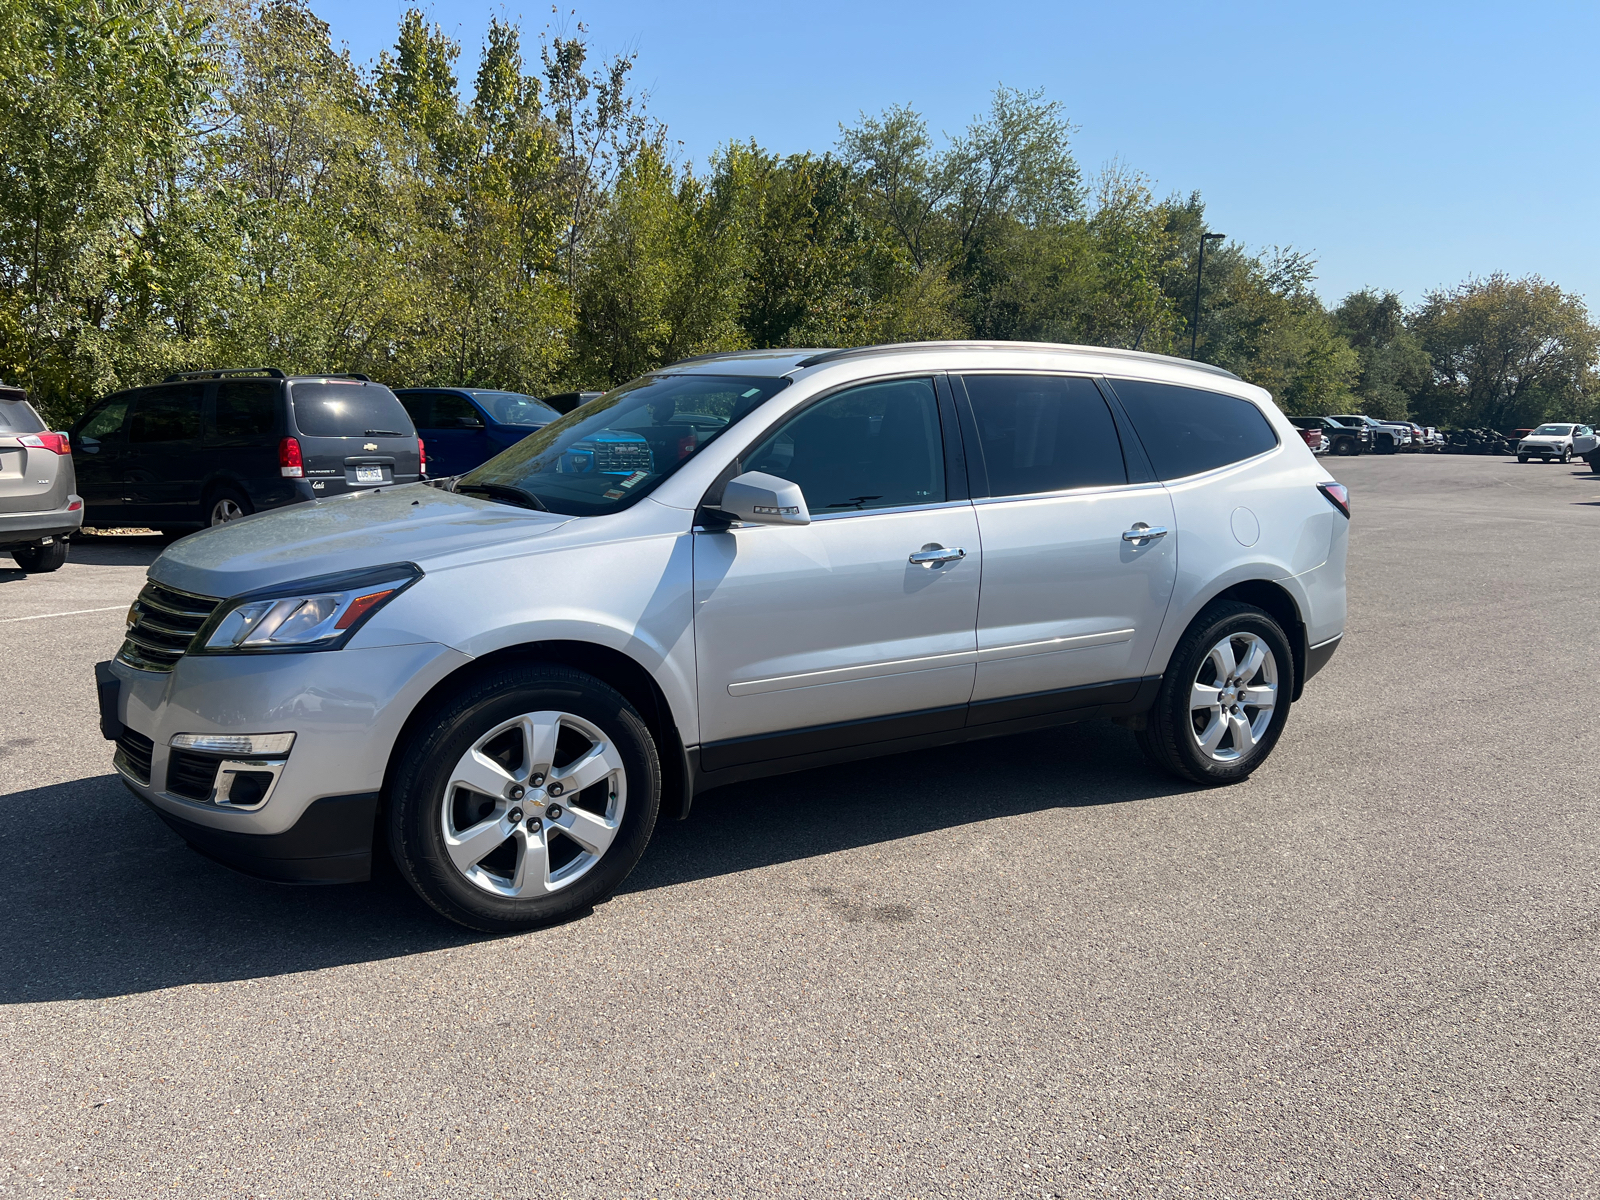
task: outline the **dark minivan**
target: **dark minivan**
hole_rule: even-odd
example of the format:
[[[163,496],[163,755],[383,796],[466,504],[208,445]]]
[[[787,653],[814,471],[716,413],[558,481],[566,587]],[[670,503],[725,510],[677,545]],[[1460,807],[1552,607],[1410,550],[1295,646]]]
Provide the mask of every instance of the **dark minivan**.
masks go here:
[[[355,374],[291,377],[274,368],[184,372],[157,385],[112,394],[92,406],[71,430],[72,455],[86,511],[84,523],[92,527],[139,526],[174,532],[221,524],[250,513],[363,488],[415,482],[425,476],[424,447],[404,408],[388,388]]]

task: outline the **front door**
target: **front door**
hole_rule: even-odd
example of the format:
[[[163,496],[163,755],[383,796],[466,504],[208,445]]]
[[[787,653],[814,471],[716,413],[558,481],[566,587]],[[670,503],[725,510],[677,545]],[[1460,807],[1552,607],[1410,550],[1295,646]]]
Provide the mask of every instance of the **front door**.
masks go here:
[[[429,475],[437,478],[462,474],[488,460],[499,448],[491,445],[482,415],[466,397],[456,392],[438,391],[427,394],[430,401],[429,424],[426,429],[419,426],[419,435],[425,440],[429,463]]]
[[[976,518],[961,483],[948,487],[940,409],[931,379],[906,379],[853,387],[807,407],[740,459],[740,468],[782,476],[800,484],[813,520],[809,526],[748,526],[695,534],[696,644],[703,766],[707,770],[959,728],[972,690],[981,559]],[[914,564],[910,556],[931,547],[966,552],[939,565]]]
[[[975,506],[985,556],[977,634],[978,660],[971,725],[1131,700],[1148,664],[1175,583],[1176,540],[1171,499],[1160,483],[1130,483],[1117,423],[1093,380],[1083,377],[1019,374],[982,374],[963,377],[978,445],[975,461]]]
[[[122,393],[105,398],[90,410],[71,432],[71,443],[77,490],[85,505],[85,523],[92,527],[117,527],[123,515],[124,482],[123,477],[126,448],[125,424],[131,398],[137,393]]]

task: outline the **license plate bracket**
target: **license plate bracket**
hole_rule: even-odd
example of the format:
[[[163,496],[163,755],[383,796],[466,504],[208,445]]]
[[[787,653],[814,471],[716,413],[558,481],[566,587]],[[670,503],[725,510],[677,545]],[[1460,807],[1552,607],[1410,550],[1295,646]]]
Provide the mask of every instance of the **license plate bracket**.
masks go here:
[[[355,480],[357,484],[384,483],[384,469],[380,466],[356,466],[355,471]]]

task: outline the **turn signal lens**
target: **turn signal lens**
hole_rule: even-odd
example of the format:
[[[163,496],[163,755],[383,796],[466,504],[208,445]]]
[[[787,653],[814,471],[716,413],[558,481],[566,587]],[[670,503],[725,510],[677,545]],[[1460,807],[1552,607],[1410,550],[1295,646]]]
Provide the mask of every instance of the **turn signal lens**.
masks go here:
[[[222,754],[261,755],[288,755],[295,738],[295,733],[285,733],[253,735],[195,734],[175,734],[168,743],[175,748]]]
[[[1348,519],[1351,515],[1349,499],[1349,491],[1347,487],[1336,482],[1318,483],[1318,488],[1328,501]]]
[[[427,472],[427,460],[424,440],[419,437],[418,440],[419,462],[419,472],[425,475]]]
[[[391,588],[358,597],[349,603],[348,607],[335,623],[335,628],[341,630],[347,629],[393,593],[396,589]]]
[[[304,478],[302,450],[298,441],[295,437],[286,437],[280,440],[279,450],[280,473],[282,477],[293,478]]]

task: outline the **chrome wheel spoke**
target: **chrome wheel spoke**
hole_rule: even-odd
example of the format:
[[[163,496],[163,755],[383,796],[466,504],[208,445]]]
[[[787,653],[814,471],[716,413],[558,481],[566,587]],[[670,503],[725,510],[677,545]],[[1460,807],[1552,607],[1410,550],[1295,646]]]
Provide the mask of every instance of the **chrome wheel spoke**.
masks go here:
[[[517,834],[519,849],[517,865],[511,880],[509,890],[513,895],[521,897],[541,895],[551,890],[548,849],[543,830],[536,826],[532,829],[524,828]]]
[[[560,732],[561,714],[553,712],[540,712],[525,715],[517,721],[522,734],[524,756],[520,776],[525,780],[535,773],[549,775]]]
[[[1239,664],[1236,674],[1239,679],[1246,682],[1251,681],[1260,670],[1267,652],[1264,643],[1253,639],[1243,659]]]
[[[1242,706],[1266,710],[1270,709],[1275,706],[1277,688],[1275,684],[1260,684],[1240,690],[1240,702]]]
[[[478,747],[474,747],[457,764],[447,788],[452,791],[459,786],[499,800],[505,796],[508,788],[517,782],[513,775],[483,753]]]
[[[1250,721],[1240,714],[1232,714],[1228,720],[1232,735],[1232,749],[1241,756],[1251,751],[1255,745],[1255,739]]]
[[[1218,685],[1197,683],[1192,686],[1191,699],[1191,708],[1197,711],[1203,709],[1218,709],[1220,705]]]
[[[1197,735],[1201,748],[1209,754],[1214,754],[1229,726],[1222,712],[1219,708],[1214,714],[1204,730]]]
[[[513,827],[501,814],[497,814],[459,833],[446,832],[445,843],[452,861],[463,874],[470,874],[482,860],[495,851],[511,835]]]
[[[1225,639],[1211,650],[1208,657],[1215,667],[1219,684],[1233,677],[1236,673],[1236,663],[1231,639]]]
[[[552,773],[552,781],[559,782],[566,794],[572,795],[599,782],[622,767],[620,757],[610,745],[604,742],[595,744],[584,756]]]
[[[549,825],[571,838],[591,854],[598,857],[604,853],[615,836],[617,824],[587,810],[576,808],[563,808],[559,817],[547,820]]]

